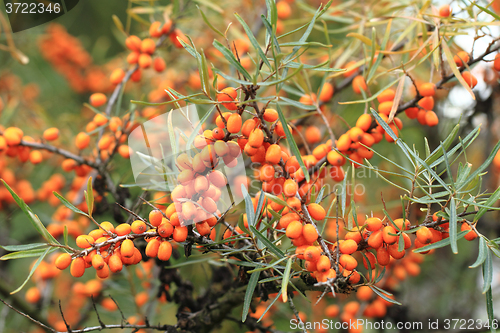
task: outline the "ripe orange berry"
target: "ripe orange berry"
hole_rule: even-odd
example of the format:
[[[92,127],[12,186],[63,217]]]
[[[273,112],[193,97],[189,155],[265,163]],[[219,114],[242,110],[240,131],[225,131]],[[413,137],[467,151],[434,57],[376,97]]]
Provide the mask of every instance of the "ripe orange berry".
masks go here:
[[[461,231],[471,230],[469,232],[465,234],[464,238],[469,241],[471,241],[477,238],[478,236],[477,234],[468,223],[464,222],[461,226]]]
[[[221,104],[229,110],[236,110],[237,108],[237,103],[226,103],[228,102],[235,101],[237,102],[237,92],[235,88],[231,87],[227,87],[217,94],[217,100],[220,102],[226,102]]]
[[[187,238],[188,231],[187,227],[177,226],[174,228],[173,235],[173,239],[177,242],[184,242]]]
[[[421,99],[417,104],[425,110],[433,110],[434,106],[434,99],[432,96],[428,96]]]
[[[95,93],[90,96],[90,105],[92,105],[94,107],[99,107],[103,105],[107,102],[107,96],[102,93]]]
[[[153,61],[153,67],[155,71],[159,73],[163,72],[166,68],[166,64],[164,59],[160,57],[156,57]]]
[[[431,127],[436,126],[439,122],[439,120],[435,112],[431,111],[427,111],[425,114],[425,119],[426,125]]]
[[[229,133],[237,133],[241,130],[242,126],[242,120],[241,116],[237,113],[232,113],[227,119],[227,129]]]
[[[370,287],[368,286],[362,286],[357,289],[356,296],[360,301],[369,301],[372,297],[374,293]]]
[[[329,258],[325,255],[321,255],[318,260],[316,264],[317,270],[319,272],[324,273],[330,270],[331,266],[331,264]]]
[[[138,37],[134,35],[130,35],[132,36],[127,37],[125,41],[125,44],[126,46],[129,50],[138,52],[140,51],[141,43],[141,39]]]
[[[493,67],[495,70],[500,71],[500,54],[497,54],[495,57]]]
[[[114,70],[113,71],[110,76],[110,81],[111,83],[116,85],[120,83],[122,83],[121,82],[125,76],[125,72],[123,69],[119,68],[118,68]]]
[[[116,227],[114,232],[119,236],[123,236],[128,234],[131,232],[131,228],[129,224],[128,223],[124,223],[122,224],[121,224]]]
[[[141,53],[139,56],[138,61],[139,67],[143,69],[149,68],[152,62],[152,59],[150,55],[146,53]]]
[[[289,18],[291,16],[292,12],[290,5],[285,1],[280,1],[276,3],[276,6],[278,18],[282,20],[285,19]]]
[[[464,71],[463,73],[462,71],[462,76],[467,84],[470,86],[468,87],[474,88],[477,84],[477,78],[468,71]]]
[[[318,238],[318,233],[315,226],[311,224],[305,224],[302,229],[302,235],[306,241],[307,243],[311,244],[315,242]]]
[[[331,150],[327,155],[327,159],[329,163],[333,166],[341,166],[345,164],[345,159],[340,153],[335,150]]]
[[[321,251],[319,247],[313,246],[309,246],[305,249],[304,254],[304,259],[311,262],[315,262],[319,259],[321,255]]]
[[[59,135],[59,131],[57,128],[53,127],[52,128],[46,129],[43,134],[43,138],[48,141],[52,141],[58,139]]]
[[[20,144],[22,140],[23,134],[22,130],[16,127],[9,127],[4,131],[3,136],[8,146],[15,146]]]
[[[394,227],[390,226],[387,226],[382,229],[383,231],[383,239],[385,243],[389,244],[393,244],[397,241],[398,237],[396,234],[397,233]]]
[[[349,239],[341,242],[340,241],[339,248],[340,252],[343,254],[351,254],[355,252],[356,252],[358,245],[354,240],[350,239]]]
[[[396,225],[399,230],[408,230],[411,224],[409,220],[403,220],[402,218],[398,218],[393,221],[395,225]]]
[[[149,298],[147,292],[143,291],[144,292],[137,293],[135,296],[135,302],[138,307],[142,307],[145,303],[146,304]]]
[[[263,145],[264,139],[264,134],[262,130],[258,128],[257,128],[253,130],[249,137],[248,142],[247,144],[251,147],[256,149],[261,147]]]
[[[123,264],[120,255],[115,253],[109,257],[108,266],[109,264],[109,269],[114,273],[121,271],[123,267]]]
[[[291,179],[287,179],[284,183],[283,188],[283,192],[287,197],[291,197],[295,196],[298,190],[298,185],[295,180]]]
[[[385,247],[379,247],[377,250],[376,254],[377,256],[377,262],[382,266],[386,266],[390,263],[390,259],[391,257],[389,253]]]
[[[469,55],[467,52],[463,51],[459,51],[454,57],[454,61],[458,68],[464,66],[464,63],[468,63],[470,59]]]
[[[352,143],[352,141],[349,135],[346,133],[347,134],[342,134],[338,139],[336,145],[337,149],[342,152],[343,152],[347,151],[350,147]]]
[[[333,97],[334,91],[334,87],[331,83],[327,82],[325,82],[319,95],[319,100],[322,102],[327,102]]]
[[[371,115],[367,114],[364,114],[360,116],[356,122],[356,127],[360,129],[365,132],[369,129],[372,123],[372,119]]]
[[[393,101],[395,97],[395,91],[391,89],[388,89],[383,91],[377,96],[377,100],[381,103],[388,101]]]
[[[268,122],[275,122],[279,117],[278,112],[274,109],[268,108],[264,110],[263,119]]]
[[[135,64],[139,61],[138,60],[140,53],[138,52],[133,52],[129,53],[126,59],[126,61],[130,64]]]
[[[76,245],[81,248],[83,249],[91,247],[94,243],[94,239],[90,236],[86,235],[81,235],[76,238]]]
[[[449,17],[451,13],[451,9],[449,5],[447,4],[443,5],[439,8],[439,16],[442,17]]]
[[[147,231],[147,227],[146,223],[140,220],[135,220],[131,225],[131,231],[136,234],[141,234]]]
[[[82,277],[85,271],[85,260],[81,257],[77,257],[79,258],[75,258],[71,263],[70,270],[71,275],[74,277]]]
[[[379,218],[375,217],[371,218],[368,218],[365,222],[366,226],[367,225],[366,229],[370,231],[376,231],[380,230],[382,226],[382,222]]]
[[[172,247],[169,241],[162,241],[158,249],[158,259],[163,261],[167,261],[170,259],[172,251]],[[175,228],[178,229],[178,228],[179,227]]]
[[[28,289],[25,296],[26,301],[33,304],[39,302],[41,298],[41,294],[38,288],[36,287],[32,287]]]
[[[302,231],[303,227],[301,222],[297,221],[291,221],[286,228],[286,235],[288,238],[295,239],[299,238],[302,234]]]
[[[122,243],[120,248],[120,252],[123,258],[124,257],[129,258],[133,257],[135,248],[135,246],[132,240],[128,239],[125,239]]]
[[[160,37],[163,33],[161,25],[161,22],[157,21],[156,21],[152,23],[151,24],[149,28],[149,33],[151,37],[155,37],[156,38]]]
[[[78,149],[81,150],[85,149],[89,144],[90,143],[90,139],[89,135],[83,132],[79,132],[81,133],[78,133],[75,139],[75,144]]]
[[[154,258],[158,255],[159,248],[160,246],[160,242],[158,239],[154,238],[155,239],[151,239],[148,243],[145,250],[145,254],[149,257]]]
[[[43,159],[42,153],[41,152],[37,150],[34,150],[29,153],[29,159],[31,163],[35,165],[41,163]]]
[[[307,206],[307,209],[312,218],[318,221],[322,220],[326,217],[326,213],[323,207],[318,204],[314,203],[312,203]]]
[[[68,253],[61,253],[57,258],[55,262],[55,265],[58,269],[63,270],[67,268],[71,263],[72,259],[70,254]]]
[[[146,38],[141,41],[140,51],[141,51],[142,53],[153,54],[156,48],[155,41],[150,38]]]
[[[305,137],[306,141],[310,144],[313,144],[318,143],[321,139],[321,131],[315,126],[308,126],[305,132]]]
[[[360,94],[361,94],[362,89],[364,91],[368,90],[367,89],[366,81],[362,75],[355,76],[352,82],[352,86],[355,93]]]
[[[157,227],[162,223],[163,215],[160,210],[154,210],[149,213],[149,222],[155,227]]]
[[[412,107],[405,110],[405,114],[409,117],[407,118],[413,119],[417,118],[418,112],[419,112],[419,108],[416,107]]]
[[[433,236],[428,227],[422,226],[421,228],[417,230],[416,235],[417,239],[423,244],[428,244],[432,242]]]
[[[357,127],[354,127],[349,130],[349,136],[353,143],[354,142],[358,142],[363,138],[364,132],[364,131]]]
[[[425,97],[430,96],[434,96],[436,91],[436,87],[434,83],[428,82],[421,84],[418,88],[420,95]]]
[[[353,270],[357,267],[358,263],[356,259],[352,256],[348,254],[342,254],[339,259],[339,263],[344,267],[344,269],[352,271]]]
[[[95,254],[92,258],[92,267],[93,265],[94,269],[99,270],[103,269],[105,264],[104,260],[102,256],[98,254]]]
[[[368,245],[373,248],[376,249],[380,248],[383,244],[383,233],[381,230],[377,230],[377,231],[372,232],[368,239]]]

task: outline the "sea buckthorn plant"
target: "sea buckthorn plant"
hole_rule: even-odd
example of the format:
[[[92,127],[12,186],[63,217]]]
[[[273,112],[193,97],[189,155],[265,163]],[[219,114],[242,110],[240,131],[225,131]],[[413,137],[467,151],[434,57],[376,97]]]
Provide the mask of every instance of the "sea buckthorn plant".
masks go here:
[[[0,332],[88,332],[105,330],[132,332],[370,332],[369,324],[422,322],[424,332],[430,319],[441,320],[439,329],[448,329],[444,320],[457,317],[473,321],[474,328],[495,332],[498,327],[495,292],[498,287],[500,168],[500,33],[500,1],[306,1],[296,0],[234,1],[163,1],[123,3],[123,15],[111,13],[103,39],[72,35],[63,19],[35,28],[41,33],[19,38],[10,34],[5,16],[0,12],[2,57],[8,65],[0,68],[0,171],[1,243],[0,272]],[[177,111],[190,124],[186,130],[171,117]],[[135,174],[134,159],[152,167]],[[185,111],[191,109],[199,116],[195,122]],[[161,130],[148,132],[152,124]],[[135,148],[138,141],[148,149]],[[52,82],[63,88],[55,92]]]

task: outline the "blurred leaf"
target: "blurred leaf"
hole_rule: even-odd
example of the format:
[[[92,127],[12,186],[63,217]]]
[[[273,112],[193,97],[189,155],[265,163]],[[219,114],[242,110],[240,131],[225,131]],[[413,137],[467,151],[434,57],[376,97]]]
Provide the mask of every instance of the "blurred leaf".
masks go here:
[[[471,1],[471,5],[472,4],[479,8],[483,11],[494,17],[497,21],[500,21],[500,16],[495,13],[487,8],[484,7],[479,5],[474,1]]]
[[[225,38],[224,34],[221,32],[216,28],[212,25],[204,13],[197,4],[196,6],[201,14],[204,21],[213,31],[222,37]]]
[[[441,42],[443,52],[453,73],[460,83],[470,94],[473,100],[475,100],[475,95],[470,87],[463,77],[461,73],[454,62],[453,55],[450,50],[446,42]]]
[[[353,32],[347,34],[346,37],[352,37],[357,39],[364,43],[366,45],[370,47],[372,46],[372,40],[367,37],[363,35],[358,33]]]
[[[224,12],[222,8],[214,3],[214,2],[207,0],[193,0],[196,2],[200,4],[205,5],[210,8],[212,9],[220,14],[221,14]]]
[[[396,114],[397,109],[400,104],[400,102],[403,92],[406,77],[404,74],[400,79],[397,88],[396,87],[395,97],[393,101],[393,105],[392,105],[388,120],[389,123],[393,121]]]
[[[51,249],[52,248],[47,248],[42,254],[32,267],[30,272],[28,276],[24,282],[23,281],[22,285],[12,292],[10,293],[13,294],[14,294],[20,291],[30,279],[33,274],[38,267],[40,263],[41,263],[48,253],[50,253]]]
[[[251,274],[247,287],[244,299],[242,318],[242,322],[245,322],[246,318],[247,318],[253,296],[254,291],[258,281],[260,275],[260,271],[258,271]]]
[[[120,31],[125,34],[126,34],[124,27],[122,23],[118,17],[114,13],[112,16],[113,21],[115,25],[118,29]]]
[[[94,201],[93,189],[92,184],[92,177],[90,176],[87,183],[87,191],[85,192],[85,196],[87,204],[88,210],[88,215],[91,216],[92,216]]]
[[[4,255],[4,256],[0,257],[0,260],[6,260],[17,259],[34,257],[38,257],[47,251],[47,249],[43,248],[39,249],[34,249],[15,252]],[[57,248],[48,248],[50,249],[49,253],[57,250]]]
[[[49,245],[46,243],[33,243],[31,244],[11,245],[6,245],[4,246],[0,245],[0,248],[10,252],[15,251],[24,251],[42,247],[45,247]]]

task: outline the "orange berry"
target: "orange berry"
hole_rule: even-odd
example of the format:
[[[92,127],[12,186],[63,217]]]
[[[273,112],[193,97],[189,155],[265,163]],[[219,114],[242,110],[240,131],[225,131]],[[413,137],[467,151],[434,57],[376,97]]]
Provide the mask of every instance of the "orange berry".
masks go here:
[[[237,113],[232,113],[227,119],[227,129],[229,133],[237,133],[241,130],[242,126],[242,120],[241,116]]]
[[[41,294],[38,288],[36,287],[32,287],[28,289],[25,296],[26,301],[33,304],[39,302],[41,298]]]
[[[125,223],[121,224],[116,227],[114,232],[119,236],[123,236],[129,234],[131,231],[131,227],[128,223]]]
[[[315,126],[308,126],[305,132],[305,137],[306,141],[310,144],[313,144],[318,143],[321,139],[321,131]]]
[[[123,258],[124,257],[129,258],[133,257],[135,248],[135,246],[132,240],[128,239],[125,239],[122,243],[120,248],[120,252]]]
[[[279,117],[278,113],[276,110],[269,108],[268,108],[264,110],[263,119],[268,122],[275,122]]]
[[[349,136],[352,141],[352,142],[356,142],[360,141],[363,137],[364,133],[364,131],[357,127],[354,127],[349,130]]]
[[[110,81],[111,83],[116,85],[120,83],[122,83],[121,82],[125,76],[125,72],[123,69],[119,68],[118,68],[114,70],[113,71],[110,76]]]
[[[356,123],[356,127],[360,129],[365,132],[369,129],[372,123],[372,119],[371,115],[367,114],[362,114],[358,119]]]
[[[439,120],[435,112],[431,111],[427,111],[425,114],[425,119],[426,125],[431,127],[436,126],[439,122]]]
[[[173,234],[173,239],[177,242],[184,242],[187,238],[188,231],[187,227],[176,226],[174,229]]]
[[[356,296],[360,301],[369,301],[372,297],[374,293],[370,287],[368,286],[362,286],[357,289]]]
[[[340,153],[335,150],[331,150],[327,155],[327,159],[329,163],[333,166],[340,166],[344,165],[346,160],[345,159]]]
[[[389,253],[385,247],[379,247],[377,250],[376,254],[377,256],[377,262],[382,266],[386,266],[390,263],[390,259],[391,257]]]
[[[46,129],[43,134],[43,138],[48,141],[52,141],[58,139],[59,135],[59,131],[57,128],[53,127],[52,128]]]
[[[430,96],[434,96],[436,91],[436,87],[434,83],[428,82],[421,84],[418,88],[420,95],[425,97]]]
[[[81,235],[76,238],[76,245],[81,248],[84,249],[91,247],[94,243],[94,239],[90,236],[86,235]]]
[[[167,261],[170,259],[172,251],[172,247],[169,241],[162,241],[158,249],[158,259],[163,261]],[[178,229],[178,227],[175,228]]]
[[[341,242],[340,241],[339,248],[340,252],[343,254],[351,254],[355,252],[356,252],[358,245],[354,240],[350,239],[349,239]]]
[[[85,271],[85,260],[81,257],[77,257],[79,258],[75,258],[71,263],[70,270],[71,275],[74,277],[82,277]]]
[[[326,213],[323,207],[318,204],[314,203],[312,203],[307,206],[307,209],[312,218],[318,221],[322,220],[326,217]]]
[[[152,62],[152,59],[150,55],[146,53],[141,53],[139,56],[138,61],[139,67],[143,69],[149,68]]]
[[[419,112],[419,108],[416,107],[412,107],[405,110],[405,114],[409,117],[407,118],[413,119],[417,118],[418,112]]]
[[[149,213],[149,222],[155,227],[157,227],[162,223],[163,215],[160,210],[154,210]]]
[[[41,152],[37,150],[34,150],[30,152],[29,157],[30,162],[35,165],[41,163],[43,159],[42,153]]]
[[[226,103],[228,102],[235,101],[237,102],[237,92],[235,88],[231,87],[227,87],[217,94],[217,100],[220,102],[226,102],[221,104],[229,110],[236,110],[237,108],[237,103]]]
[[[362,90],[366,92],[367,88],[366,82],[363,76],[359,75],[355,77],[354,78],[352,82],[352,86],[355,93],[360,94]]]
[[[423,244],[428,244],[432,242],[433,236],[431,232],[427,227],[423,226],[421,228],[417,230],[416,235],[417,239]]]
[[[3,136],[8,146],[16,146],[20,144],[22,140],[23,134],[22,130],[16,127],[8,127],[8,128],[4,130]]]
[[[166,63],[164,59],[160,57],[156,57],[153,61],[153,67],[155,71],[159,73],[164,71],[166,68]]]
[[[302,234],[302,228],[303,230],[302,223],[298,221],[291,221],[286,228],[286,235],[288,238],[295,239],[299,238]]]
[[[447,4],[443,5],[439,8],[439,16],[442,17],[449,17],[451,13],[451,9],[449,5]]]
[[[321,251],[319,247],[313,246],[309,246],[305,249],[304,254],[304,259],[311,262],[315,262],[319,259],[321,255]]]
[[[285,1],[280,1],[276,3],[277,14],[279,19],[286,19],[290,17],[292,13],[292,11],[290,5]]]
[[[151,239],[148,243],[145,250],[145,254],[149,257],[154,258],[158,255],[159,248],[160,246],[160,242],[158,239],[154,238],[155,239]]]
[[[342,134],[338,139],[336,145],[336,146],[338,150],[343,152],[348,150],[350,148],[352,141],[349,135],[346,133],[347,134]]]
[[[284,183],[283,188],[283,192],[287,197],[291,197],[295,196],[298,190],[298,184],[292,179],[287,179]]]
[[[134,35],[130,35],[132,36],[127,37],[125,41],[125,43],[126,47],[132,51],[134,51],[139,52],[141,47],[141,39],[138,37]]]
[[[348,254],[342,254],[339,259],[339,262],[344,268],[345,269],[352,271],[353,270],[357,267],[358,263],[356,259],[352,256]]]
[[[108,266],[109,264],[109,269],[114,273],[118,272],[122,270],[123,264],[121,258],[119,254],[114,254],[109,257]]]
[[[141,51],[142,53],[153,54],[156,48],[155,41],[150,38],[146,38],[141,41],[140,51]]]
[[[434,106],[434,99],[432,96],[428,96],[421,99],[417,104],[425,110],[433,110]]]
[[[382,226],[382,221],[378,218],[374,217],[372,218],[368,218],[365,222],[366,226],[367,225],[366,229],[370,231],[376,231],[380,230]]]
[[[146,223],[140,220],[135,220],[131,225],[131,231],[136,234],[141,234],[147,231],[147,227]]]
[[[103,269],[105,264],[104,260],[102,256],[98,254],[95,254],[92,258],[92,267],[93,265],[94,269],[99,270]]]
[[[126,59],[127,63],[131,64],[135,64],[139,61],[138,60],[140,53],[138,52],[132,52],[128,54]]]
[[[477,234],[472,228],[469,224],[464,222],[461,226],[461,231],[471,230],[469,232],[465,234],[464,238],[468,241],[471,241],[477,238],[478,236]]]
[[[388,89],[383,91],[377,96],[377,100],[381,103],[388,101],[393,101],[395,97],[395,91],[391,89]]]
[[[249,145],[253,148],[257,148],[261,147],[264,141],[264,134],[262,130],[258,128],[257,128],[253,130],[249,137],[248,141],[248,145]]]
[[[146,291],[144,291],[136,294],[134,299],[136,304],[138,307],[142,307],[145,303],[146,304],[149,298],[149,297]]]
[[[334,92],[334,88],[332,84],[328,82],[325,82],[319,95],[319,100],[322,102],[328,102],[333,96]]]
[[[464,63],[468,63],[470,59],[469,55],[467,52],[463,51],[459,51],[454,57],[454,61],[458,68],[464,66]]]
[[[315,242],[318,238],[318,233],[315,226],[311,224],[307,224],[303,226],[302,231],[302,235],[307,242],[307,243],[311,244]]]
[[[389,244],[393,244],[397,241],[398,237],[398,236],[394,235],[397,233],[394,227],[390,226],[387,226],[382,229],[383,231],[383,239],[385,243]]]
[[[67,268],[71,263],[72,259],[70,254],[68,253],[61,253],[57,258],[55,262],[55,265],[58,269],[63,270]]]
[[[151,24],[149,28],[149,33],[151,37],[155,37],[156,38],[160,37],[163,33],[161,25],[161,22],[157,21],[156,21],[152,23]]]
[[[323,273],[329,271],[331,267],[331,264],[329,258],[325,255],[321,255],[317,261],[316,265],[317,269],[318,272],[322,272]]]
[[[493,67],[495,70],[500,71],[500,54],[497,54],[495,57]]]
[[[477,84],[477,78],[468,71],[464,71],[463,73],[462,71],[462,76],[467,84],[468,84],[470,88],[474,88]]]
[[[89,144],[90,143],[90,139],[89,135],[83,132],[79,132],[81,133],[78,133],[75,139],[75,144],[78,149],[81,150],[85,149]]]
[[[390,113],[393,106],[393,101],[388,101],[380,103],[378,109],[379,113],[383,114],[387,116],[389,116]]]
[[[95,93],[90,96],[90,105],[92,105],[94,107],[99,107],[103,105],[107,102],[107,96],[102,93]]]

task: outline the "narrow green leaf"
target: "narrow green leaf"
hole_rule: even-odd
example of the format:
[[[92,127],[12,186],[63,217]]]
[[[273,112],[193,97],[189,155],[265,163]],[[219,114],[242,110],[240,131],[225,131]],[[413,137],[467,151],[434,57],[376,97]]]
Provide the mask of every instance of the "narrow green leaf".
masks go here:
[[[262,61],[267,65],[270,70],[272,70],[272,67],[262,49],[259,44],[250,28],[242,18],[237,13],[233,14],[235,15],[237,19],[243,27],[251,43],[257,52]]]
[[[252,77],[250,75],[246,70],[238,61],[230,50],[218,41],[214,39],[213,45],[216,49],[220,51],[229,63],[239,71],[247,80],[252,81]]]
[[[242,194],[244,198],[245,202],[245,207],[247,216],[247,220],[250,227],[254,222],[255,220],[254,213],[254,209],[252,201],[245,185],[246,184],[242,184],[241,187]]]
[[[89,215],[76,207],[61,195],[54,191],[53,190],[53,194],[62,202],[62,204],[74,212],[85,216],[89,216]]]
[[[89,177],[87,184],[87,190],[85,195],[88,209],[88,212],[89,216],[92,216],[93,207],[94,203],[94,199],[92,183],[92,177]]]
[[[260,271],[258,271],[251,274],[247,287],[247,288],[244,299],[242,318],[242,322],[245,322],[248,315],[249,310],[250,306],[257,283],[260,275]]]
[[[387,296],[392,296],[392,294],[391,294],[386,291],[381,289],[376,286],[372,285],[369,285],[370,288],[379,296],[385,300],[391,303],[399,305],[403,305],[402,304],[393,299],[392,299]]]
[[[479,242],[479,247],[478,256],[476,262],[470,266],[468,267],[471,268],[475,268],[483,264],[486,259],[486,252],[488,251],[488,247],[484,238],[482,237],[480,237]]]
[[[477,176],[488,167],[493,160],[500,148],[500,140],[495,146],[493,150],[483,164],[470,175],[464,182],[461,186],[457,188],[459,190],[464,186],[469,183]]]
[[[414,249],[413,252],[418,253],[425,252],[430,250],[444,247],[450,245],[450,237],[449,237],[439,241],[422,247],[417,249]],[[465,230],[466,231],[462,231],[457,234],[457,240],[460,239],[466,235],[469,231]]]
[[[10,252],[17,251],[22,251],[29,250],[37,248],[49,246],[48,245],[47,243],[34,243],[32,244],[12,245],[6,245],[4,246],[0,245],[0,248]]]
[[[43,248],[39,248],[41,249],[35,249],[20,251],[10,253],[0,257],[0,260],[23,259],[22,258],[38,257],[44,253],[45,253],[47,249]],[[53,252],[57,249],[52,247],[50,252]]]
[[[64,225],[63,236],[64,245],[67,246],[68,246],[68,229],[67,225]]]
[[[496,189],[496,190],[484,204],[484,206],[491,206],[493,209],[493,205],[500,199],[500,187]],[[482,207],[475,216],[474,218],[474,222],[479,220],[488,210],[488,208],[484,207]]]
[[[493,272],[492,259],[490,251],[487,251],[486,254],[485,262],[483,264],[483,286],[482,293],[484,294],[489,290],[491,290],[491,285],[493,277]]]
[[[285,256],[285,255],[282,250],[281,250],[264,235],[259,231],[252,225],[249,225],[249,227],[258,239],[260,239],[267,249],[273,253],[279,258],[281,258]]]
[[[261,316],[257,321],[258,322],[260,322],[265,315],[274,304],[281,295],[282,294],[282,290],[279,290],[279,291],[276,296],[271,302],[265,310]]]
[[[497,324],[495,316],[494,318],[493,303],[492,292],[491,288],[485,293],[486,299],[486,304],[488,319],[488,324],[490,328],[490,332],[492,333],[496,333],[497,329],[493,327]]]
[[[33,274],[39,265],[50,251],[51,249],[52,248],[47,248],[42,254],[39,258],[35,263],[32,268],[28,276],[24,282],[23,281],[22,285],[12,292],[10,293],[13,294],[14,294],[20,291],[26,284],[30,279]]]
[[[224,34],[221,32],[216,28],[212,25],[204,13],[199,7],[197,4],[196,6],[201,14],[204,21],[213,31],[222,37],[225,38]]]

